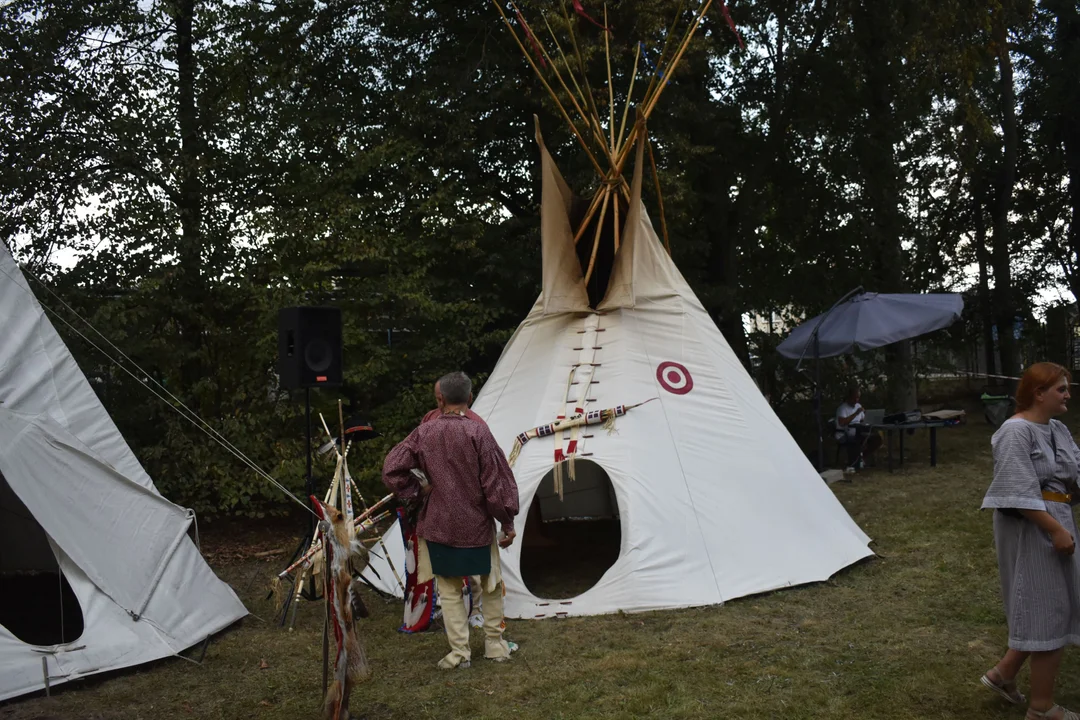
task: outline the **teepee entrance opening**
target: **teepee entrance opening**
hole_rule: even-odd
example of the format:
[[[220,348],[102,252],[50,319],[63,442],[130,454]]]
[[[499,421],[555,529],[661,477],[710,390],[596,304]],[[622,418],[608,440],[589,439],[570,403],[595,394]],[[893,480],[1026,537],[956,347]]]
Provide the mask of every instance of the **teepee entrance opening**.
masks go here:
[[[84,628],[84,618],[79,602],[61,570],[43,529],[0,473],[0,625],[24,642],[33,645],[46,646],[72,642],[81,636]]]
[[[549,471],[541,481],[527,512],[522,543],[520,567],[523,581],[528,589],[539,598],[564,599],[576,597],[594,586],[618,558],[621,545],[620,514],[616,495],[607,472],[597,463],[578,457],[575,464],[575,480],[564,477],[562,499],[555,491],[553,470]]]

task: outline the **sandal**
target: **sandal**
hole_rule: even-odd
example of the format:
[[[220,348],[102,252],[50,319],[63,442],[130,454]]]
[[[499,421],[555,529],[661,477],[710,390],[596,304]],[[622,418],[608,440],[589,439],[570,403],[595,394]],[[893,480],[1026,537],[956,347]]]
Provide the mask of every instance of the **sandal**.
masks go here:
[[[1051,708],[1044,712],[1037,711],[1029,708],[1026,715],[1026,720],[1036,720],[1040,718],[1046,718],[1052,720],[1080,720],[1080,715],[1074,712],[1068,710],[1058,705],[1055,705]],[[1055,714],[1060,711],[1060,715]]]
[[[1026,702],[1026,697],[1018,691],[1015,681],[996,683],[990,676],[991,670],[981,677],[981,683],[1011,704],[1021,704]]]

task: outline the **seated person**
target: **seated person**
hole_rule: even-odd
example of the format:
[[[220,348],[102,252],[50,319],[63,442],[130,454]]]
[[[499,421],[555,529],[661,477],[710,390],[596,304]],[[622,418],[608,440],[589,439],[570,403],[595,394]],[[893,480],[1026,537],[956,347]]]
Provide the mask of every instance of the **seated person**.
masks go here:
[[[869,428],[860,425],[865,419],[865,412],[860,403],[861,389],[855,384],[848,388],[846,399],[837,409],[835,421],[836,432],[835,437],[837,443],[845,446],[848,458],[848,466],[845,471],[850,472],[862,468],[866,457],[876,451],[882,444],[880,435]]]

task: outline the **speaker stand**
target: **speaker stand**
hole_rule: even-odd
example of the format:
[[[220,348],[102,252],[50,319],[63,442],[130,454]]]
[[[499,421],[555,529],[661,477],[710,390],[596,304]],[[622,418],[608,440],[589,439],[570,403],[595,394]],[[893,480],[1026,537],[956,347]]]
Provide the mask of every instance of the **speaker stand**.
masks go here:
[[[310,391],[310,387],[305,387],[306,460],[305,493],[313,511],[306,530],[288,564],[292,564],[306,553],[315,539],[317,531],[314,503],[311,498],[315,495],[313,472]],[[278,624],[284,628],[289,615],[289,610],[296,596],[296,590],[294,586],[283,603]],[[305,594],[308,599],[316,599],[317,591],[312,573],[307,573],[304,577],[304,582],[308,584],[308,589]],[[295,623],[296,608],[292,607],[292,622]]]

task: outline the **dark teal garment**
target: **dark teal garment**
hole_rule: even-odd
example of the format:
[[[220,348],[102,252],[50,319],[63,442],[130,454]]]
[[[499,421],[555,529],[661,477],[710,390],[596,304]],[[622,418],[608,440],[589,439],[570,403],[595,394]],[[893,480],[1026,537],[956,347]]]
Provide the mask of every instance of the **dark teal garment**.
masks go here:
[[[459,577],[477,575],[488,575],[491,571],[491,551],[490,546],[474,548],[459,548],[430,541],[427,541],[427,545],[433,574],[446,577]]]

